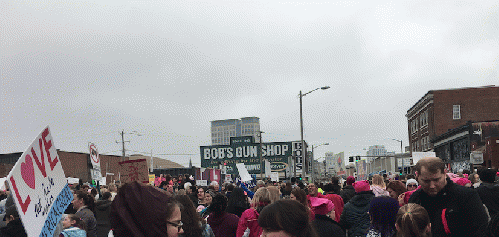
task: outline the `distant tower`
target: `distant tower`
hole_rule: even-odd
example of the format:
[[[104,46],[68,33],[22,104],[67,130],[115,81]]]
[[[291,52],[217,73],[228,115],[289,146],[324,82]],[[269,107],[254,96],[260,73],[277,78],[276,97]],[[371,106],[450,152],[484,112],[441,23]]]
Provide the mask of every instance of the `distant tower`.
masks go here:
[[[190,157],[189,162],[189,168],[192,168],[192,161]]]
[[[212,145],[230,145],[230,137],[249,136],[253,136],[256,143],[259,143],[259,138],[258,133],[260,130],[260,123],[258,117],[246,117],[239,119],[232,119],[211,121],[211,133]]]

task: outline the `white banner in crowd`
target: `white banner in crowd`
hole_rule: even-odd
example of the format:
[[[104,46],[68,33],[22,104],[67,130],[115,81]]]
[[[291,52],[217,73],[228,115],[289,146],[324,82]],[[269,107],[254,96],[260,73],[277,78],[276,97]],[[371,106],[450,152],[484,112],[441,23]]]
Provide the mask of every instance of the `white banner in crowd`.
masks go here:
[[[26,232],[29,237],[40,236],[53,236],[56,226],[65,210],[72,200],[73,196],[69,188],[48,126],[47,126],[22,155],[12,169],[7,177],[7,180],[11,189],[19,215],[25,228]]]
[[[90,173],[92,174],[92,179],[94,180],[98,180],[100,181],[102,175],[101,174],[100,161],[99,154],[97,148],[93,143],[89,143],[89,150],[90,158],[94,172]]]
[[[416,165],[419,160],[426,157],[436,157],[436,156],[435,152],[412,152],[412,154],[413,164]]]
[[[279,182],[279,173],[277,172],[271,172],[271,181],[274,182]]]
[[[241,181],[245,182],[247,181],[251,181],[252,179],[252,178],[248,172],[244,164],[245,163],[237,163],[236,166],[238,170],[239,174],[241,178]]]

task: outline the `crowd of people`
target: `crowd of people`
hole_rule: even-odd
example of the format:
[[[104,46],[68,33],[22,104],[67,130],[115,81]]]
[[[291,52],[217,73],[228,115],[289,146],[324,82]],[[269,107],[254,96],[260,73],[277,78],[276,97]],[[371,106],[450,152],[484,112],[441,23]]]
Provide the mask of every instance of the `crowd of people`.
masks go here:
[[[286,182],[267,182],[260,180],[250,187],[245,183],[224,183],[220,186],[215,180],[206,187],[197,185],[190,175],[174,177],[161,174],[151,185],[135,182],[119,185],[112,184],[101,186],[99,190],[95,187],[81,183],[70,187],[75,196],[61,220],[53,236],[86,236],[90,237],[129,236],[238,237],[283,237],[366,236],[370,237],[449,236],[469,236],[490,237],[499,236],[499,185],[497,181],[499,173],[493,169],[480,169],[475,173],[465,170],[455,173],[448,173],[442,159],[434,158],[422,158],[416,165],[414,174],[404,175],[374,175],[367,180],[357,180],[351,175],[342,183],[338,177],[333,177],[328,183],[305,183],[294,178]],[[8,192],[0,193],[0,211],[4,213],[0,236],[26,236],[11,196]]]

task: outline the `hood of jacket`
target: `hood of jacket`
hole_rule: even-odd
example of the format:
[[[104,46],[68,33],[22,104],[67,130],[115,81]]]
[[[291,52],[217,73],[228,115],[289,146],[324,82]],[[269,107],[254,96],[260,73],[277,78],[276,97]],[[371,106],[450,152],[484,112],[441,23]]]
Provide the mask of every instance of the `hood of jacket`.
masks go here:
[[[112,203],[112,201],[108,200],[99,200],[95,202],[95,206],[96,210],[103,211],[107,210],[111,205]]]
[[[370,204],[370,202],[374,197],[374,193],[371,191],[363,191],[365,192],[356,193],[355,196],[352,197],[349,202],[353,205],[357,207],[364,207]]]

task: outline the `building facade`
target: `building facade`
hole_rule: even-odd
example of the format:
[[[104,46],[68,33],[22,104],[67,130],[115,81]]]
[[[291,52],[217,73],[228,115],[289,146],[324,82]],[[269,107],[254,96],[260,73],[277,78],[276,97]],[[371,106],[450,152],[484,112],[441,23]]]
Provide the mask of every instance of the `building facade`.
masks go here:
[[[211,135],[212,145],[230,145],[230,137],[253,136],[256,143],[260,141],[259,135],[260,127],[259,117],[245,117],[240,119],[232,119],[211,121]]]
[[[434,151],[434,139],[450,130],[464,125],[469,121],[491,121],[499,119],[499,87],[493,86],[485,86],[485,87],[433,90],[428,92],[415,104],[408,110],[406,115],[408,124],[409,143],[411,152],[417,152]]]
[[[453,172],[458,172],[465,169],[472,170],[480,167],[495,168],[499,168],[499,121],[481,122],[476,122],[468,121],[468,123],[464,125],[448,131],[432,140],[436,155],[448,163],[448,169]],[[476,162],[474,163],[471,157],[472,153],[477,153],[484,157],[482,163]]]
[[[58,150],[57,153],[66,177],[78,178],[84,182],[91,182],[90,168],[92,168],[92,164],[90,160],[90,156],[88,153],[70,152]],[[108,155],[103,155],[99,155],[101,167],[101,173],[102,177],[106,177],[106,182],[107,184],[120,181],[121,173],[119,162],[128,160],[141,159],[141,158],[148,159],[148,157],[134,156],[124,158],[120,156]],[[7,176],[10,171],[21,156],[23,152],[16,152],[18,153],[0,154],[0,176],[3,177]],[[184,167],[176,163],[169,161],[154,161],[158,164],[164,164],[163,168],[167,168]]]

